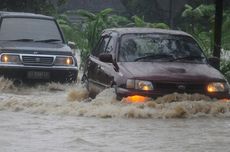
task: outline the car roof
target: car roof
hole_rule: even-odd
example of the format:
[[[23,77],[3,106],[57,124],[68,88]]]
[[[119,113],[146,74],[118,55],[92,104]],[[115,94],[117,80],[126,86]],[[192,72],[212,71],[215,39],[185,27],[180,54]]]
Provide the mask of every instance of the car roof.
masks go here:
[[[127,34],[137,33],[135,34],[141,33],[139,34],[144,33],[153,33],[162,34],[179,35],[190,36],[191,38],[191,35],[185,32],[177,30],[160,29],[156,28],[148,28],[136,27],[132,27],[130,28],[116,28],[106,29],[102,32],[105,33],[116,32],[120,35]]]
[[[20,17],[35,18],[48,19],[52,19],[50,20],[54,19],[53,17],[44,15],[31,13],[19,12],[10,12],[0,11],[0,17]]]

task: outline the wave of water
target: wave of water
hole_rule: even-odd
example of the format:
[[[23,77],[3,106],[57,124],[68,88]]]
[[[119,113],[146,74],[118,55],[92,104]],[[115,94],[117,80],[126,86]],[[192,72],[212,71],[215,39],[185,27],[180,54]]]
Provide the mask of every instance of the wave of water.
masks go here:
[[[0,78],[0,90],[1,94],[0,99],[0,110],[4,111],[23,112],[36,114],[55,115],[62,115],[79,116],[109,118],[113,117],[132,118],[181,118],[206,117],[230,117],[230,103],[213,100],[205,96],[197,94],[192,95],[184,94],[178,94],[176,93],[164,96],[152,101],[141,103],[132,104],[125,102],[125,98],[122,102],[115,100],[115,94],[113,89],[107,89],[102,92],[93,100],[89,99],[87,90],[79,84],[77,85],[65,85],[57,83],[49,83],[44,85],[15,87],[11,81]]]

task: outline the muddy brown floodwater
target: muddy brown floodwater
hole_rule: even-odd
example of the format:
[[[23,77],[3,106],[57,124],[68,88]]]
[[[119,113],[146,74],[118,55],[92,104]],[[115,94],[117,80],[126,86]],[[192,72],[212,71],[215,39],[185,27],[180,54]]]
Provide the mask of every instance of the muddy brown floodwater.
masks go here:
[[[144,103],[130,104],[124,101],[120,102],[116,101],[113,89],[107,89],[100,94],[93,100],[89,101],[87,92],[80,84],[64,85],[56,83],[51,83],[34,86],[25,86],[15,87],[11,81],[0,78],[0,152],[75,152],[79,151],[94,152],[137,152],[141,151],[146,152],[189,152],[205,151],[212,152],[219,151],[228,152],[230,148],[230,139],[229,135],[230,129],[230,103],[220,101],[212,100],[207,97],[198,94],[188,95],[171,94],[155,100]]]

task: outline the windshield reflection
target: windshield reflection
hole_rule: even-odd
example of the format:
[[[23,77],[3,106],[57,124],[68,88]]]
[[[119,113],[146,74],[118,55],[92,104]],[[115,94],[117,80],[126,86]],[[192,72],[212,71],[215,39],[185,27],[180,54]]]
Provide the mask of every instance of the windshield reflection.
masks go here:
[[[2,20],[0,32],[0,41],[20,41],[24,42],[33,41],[48,41],[53,40],[62,42],[63,41],[59,30],[56,23],[52,20],[44,19],[33,18],[13,17],[4,17]]]
[[[158,34],[127,34],[122,36],[121,41],[119,53],[119,61],[122,62],[146,62],[159,61],[182,62],[188,62],[205,63],[206,59],[199,46],[198,45],[191,37],[187,36],[176,35]]]

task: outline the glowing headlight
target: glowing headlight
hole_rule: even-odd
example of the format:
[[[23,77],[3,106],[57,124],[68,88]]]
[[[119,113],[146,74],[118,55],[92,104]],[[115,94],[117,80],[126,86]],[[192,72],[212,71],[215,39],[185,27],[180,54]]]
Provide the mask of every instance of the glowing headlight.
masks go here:
[[[21,64],[20,59],[18,55],[4,54],[2,55],[1,56],[1,61],[2,63],[13,64],[20,64],[20,62]]]
[[[219,92],[223,92],[228,91],[228,87],[227,83],[223,82],[215,82],[213,83],[209,83],[207,86],[207,91],[210,93]]]
[[[154,89],[152,83],[149,81],[140,80],[136,80],[128,79],[126,85],[127,88],[131,88],[140,90],[149,91]]]
[[[53,64],[60,66],[66,66],[67,65],[68,66],[73,65],[73,58],[71,57],[56,57],[55,63]]]

